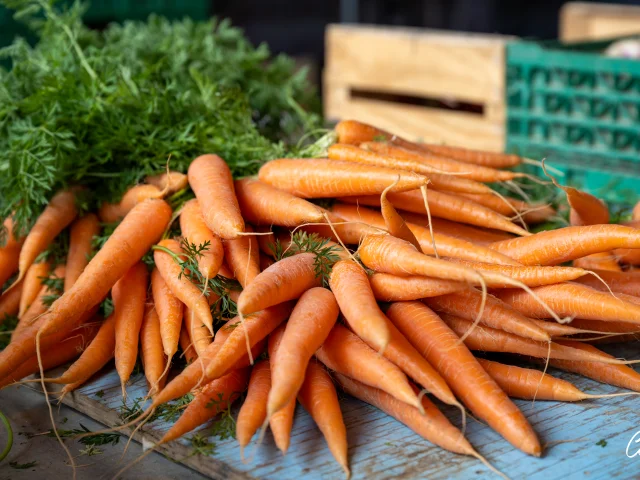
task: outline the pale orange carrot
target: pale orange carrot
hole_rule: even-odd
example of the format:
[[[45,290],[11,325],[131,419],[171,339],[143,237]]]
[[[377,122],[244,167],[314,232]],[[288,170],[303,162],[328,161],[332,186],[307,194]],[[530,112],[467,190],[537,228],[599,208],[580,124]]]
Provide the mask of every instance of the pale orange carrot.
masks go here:
[[[431,184],[436,190],[454,192],[462,192],[482,194],[492,194],[491,188],[479,182],[461,176],[444,173],[439,168],[411,158],[397,157],[380,152],[373,151],[346,144],[334,144],[328,148],[328,157],[332,160],[345,161],[374,166],[390,168],[406,171],[410,171],[427,176]]]
[[[163,388],[166,381],[168,371],[165,367],[167,364],[167,358],[164,353],[163,350],[159,319],[155,306],[152,302],[148,302],[145,306],[144,316],[140,330],[140,347],[141,357],[145,375],[149,389],[149,396],[154,396]]]
[[[598,253],[573,260],[572,264],[574,267],[581,268],[588,270],[595,270],[606,271],[621,272],[622,270],[615,255],[610,252],[602,253]]]
[[[538,297],[560,316],[583,318],[581,319],[621,321],[640,324],[640,305],[636,305],[628,301],[616,298],[607,293],[597,291],[587,286],[572,283],[536,287],[532,289]],[[507,289],[494,292],[497,297],[528,317],[539,318],[548,318],[548,313],[532,297],[524,292],[512,289]]]
[[[271,415],[267,414],[268,421],[277,447],[285,455],[290,444],[290,440],[295,411],[297,402],[295,395],[284,407]],[[277,353],[279,350],[280,344],[284,335],[285,325],[281,325],[269,335],[268,346],[268,351],[271,362],[271,376],[273,380],[275,363],[277,360]]]
[[[259,274],[241,293],[237,303],[238,310],[243,315],[247,315],[277,304],[298,298],[307,290],[321,284],[321,279],[316,276],[314,265],[316,260],[315,254],[307,252],[285,258],[277,262]]]
[[[278,348],[272,361],[272,386],[268,396],[268,416],[271,417],[276,412],[285,407],[291,400],[295,400],[305,378],[305,372],[310,359],[325,340],[334,326],[339,314],[339,307],[335,297],[328,289],[316,287],[309,290],[302,295],[294,308],[288,321]]]
[[[397,301],[416,300],[428,297],[433,297],[467,289],[468,285],[466,283],[420,276],[414,276],[404,277],[383,273],[375,273],[368,277],[372,291],[377,300],[386,302]]]
[[[576,328],[595,332],[608,333],[614,333],[618,334],[623,333],[640,333],[640,326],[636,323],[632,323],[617,321],[612,321],[590,320],[576,318],[572,320],[571,325]],[[619,338],[619,336],[615,336],[614,338]]]
[[[259,245],[256,236],[246,236],[230,240],[225,240],[223,243],[225,260],[232,271],[234,276],[245,289],[261,272],[259,260]],[[245,224],[245,232],[251,233],[253,230],[250,225]]]
[[[199,357],[203,355],[207,347],[212,343],[213,339],[208,329],[202,324],[193,311],[185,307],[184,312],[184,326],[188,333],[192,347],[193,347]]]
[[[180,226],[183,237],[190,243],[197,247],[207,245],[207,248],[203,250],[197,260],[199,270],[206,278],[212,278],[216,276],[224,260],[224,252],[221,240],[217,235],[213,234],[206,224],[203,217],[200,205],[196,198],[185,203],[182,208],[180,215]]]
[[[330,377],[323,367],[312,361],[308,366],[304,378],[304,382],[301,387],[298,396],[300,403],[311,416],[324,436],[330,451],[349,478],[347,434],[336,390]]]
[[[148,273],[145,263],[138,262],[113,286],[112,293],[115,321],[115,364],[123,390],[134,368],[138,354],[139,335],[144,316],[146,297],[147,299]]]
[[[20,304],[18,316],[22,317],[30,306],[37,298],[39,293],[42,288],[42,282],[49,276],[50,266],[49,262],[46,261],[38,263],[33,263],[28,269],[23,281],[22,290],[22,295],[20,299]]]
[[[324,238],[328,238],[336,242],[341,242],[345,244],[352,244],[357,245],[366,235],[377,234],[381,233],[381,229],[371,226],[359,221],[348,221],[340,216],[328,211],[327,216],[332,225],[325,224],[323,225],[307,225],[300,228],[309,233],[315,233]]]
[[[386,229],[391,235],[411,243],[417,250],[427,253],[422,250],[417,238],[407,224],[387,198],[387,194],[393,185],[393,183],[383,191],[380,198],[381,206],[381,212]]]
[[[99,234],[100,228],[99,222],[95,214],[89,213],[78,219],[71,225],[70,232],[70,236],[69,251],[67,255],[67,266],[64,287],[64,291],[69,290],[78,279],[89,262],[89,259],[92,252],[92,245],[93,237]]]
[[[435,232],[451,237],[462,239],[476,244],[483,245],[492,243],[503,240],[513,238],[513,235],[496,230],[491,230],[483,229],[440,218],[433,217],[431,220],[432,227]],[[428,227],[429,223],[427,215],[400,209],[400,214],[409,222],[424,227]]]
[[[197,286],[190,281],[188,277],[182,274],[182,270],[176,259],[184,255],[181,246],[176,240],[170,239],[161,240],[154,250],[154,258],[155,264],[166,284],[176,298],[178,299],[197,316],[198,320],[208,329],[211,335],[213,335],[213,319],[207,299]]]
[[[63,384],[78,383],[84,383],[93,375],[105,366],[114,357],[115,341],[115,315],[113,314],[106,319],[101,324],[94,339],[86,347],[79,359],[70,366],[61,376],[47,380],[53,383]]]
[[[23,278],[30,266],[42,252],[46,249],[62,230],[68,226],[73,221],[77,214],[75,190],[65,190],[59,192],[54,195],[47,206],[37,220],[25,239],[19,254],[19,274],[15,283]]]
[[[640,230],[630,227],[611,224],[576,227],[567,227],[549,231],[544,231],[528,237],[523,237],[497,242],[491,245],[492,248],[511,257],[525,265],[556,265],[564,262],[596,253],[607,252],[619,248],[629,248],[636,249],[640,248]]]
[[[496,383],[491,379],[465,345],[460,343],[459,338],[434,312],[420,302],[399,302],[391,305],[387,313],[389,318],[416,348],[440,373],[460,400],[466,404],[474,414],[485,421],[513,445],[526,453],[537,456],[541,454],[542,449],[535,433],[520,410],[512,403]]]
[[[244,232],[244,222],[235,193],[233,180],[231,172],[225,161],[217,155],[209,154],[197,157],[190,165],[188,171],[189,183],[199,202],[205,222],[211,231],[223,239],[234,239]]]
[[[14,245],[0,248],[0,288],[9,280],[14,273],[18,271],[19,266],[20,246]],[[17,285],[18,281],[13,283]],[[11,285],[15,288],[13,284]]]
[[[156,186],[159,190],[166,191],[167,196],[184,189],[188,186],[188,176],[182,173],[175,171],[171,171],[151,176],[147,176],[145,179],[145,183]]]
[[[239,443],[242,457],[244,448],[248,445],[252,437],[264,422],[267,416],[267,400],[271,386],[271,373],[269,360],[263,360],[256,363],[251,371],[246,398],[238,414],[236,425],[236,437]]]
[[[475,321],[480,314],[479,320],[482,324],[520,336],[540,341],[549,341],[550,337],[548,333],[519,312],[491,295],[487,296],[484,305],[481,292],[474,289],[469,289],[462,291],[427,299],[423,302],[436,311],[455,315],[469,321]]]
[[[370,345],[378,351],[383,353],[389,341],[389,331],[387,327],[386,318],[378,306],[370,285],[368,277],[363,268],[352,260],[341,260],[334,265],[331,272],[329,284],[344,316],[352,329]]]
[[[22,282],[10,290],[0,295],[0,326],[7,317],[14,316],[18,314],[20,300],[22,292]]]
[[[277,225],[293,227],[306,223],[315,223],[324,221],[321,208],[309,202],[284,191],[279,190],[268,184],[251,178],[245,178],[235,181],[235,188],[237,197],[243,217],[248,221],[257,225]]]
[[[259,179],[263,182],[302,198],[325,198],[343,196],[368,195],[380,195],[384,189],[395,181],[400,174],[400,180],[393,189],[395,193],[419,188],[427,183],[427,178],[422,175],[395,169],[324,159],[280,159],[271,161],[262,166],[259,172]]]
[[[524,236],[531,235],[527,231],[514,224],[507,218],[490,209],[468,199],[457,195],[430,190],[427,195],[430,212],[432,216],[471,225],[491,228]],[[390,193],[388,197],[392,204],[397,208],[421,214],[426,214],[423,195],[418,191]],[[348,203],[356,203],[371,206],[380,206],[380,200],[378,196],[355,196],[351,198],[341,196],[339,200]]]
[[[98,215],[101,221],[105,223],[113,223],[122,219],[132,210],[134,206],[148,199],[160,199],[164,196],[166,192],[153,185],[148,185],[143,184],[134,186],[125,192],[119,203],[104,203],[99,207]]]
[[[602,281],[593,276],[588,276],[582,277],[576,281],[582,284],[601,291],[609,291],[609,289],[615,293],[620,293],[640,297],[640,272],[629,271],[625,272],[618,272],[593,269],[607,285],[603,285]]]
[[[580,328],[575,324],[576,320],[573,320],[571,324],[564,324],[558,323],[554,320],[548,320],[550,321],[528,318],[529,321],[535,324],[547,333],[550,337],[555,338],[563,337],[587,333],[600,333],[604,331],[598,331],[595,329],[592,330]],[[636,330],[640,332],[640,326],[635,326]],[[628,326],[633,324],[623,324]]]
[[[494,193],[490,194],[479,194],[459,193],[457,194],[493,210],[502,215],[515,218],[517,214],[523,220],[528,223],[540,223],[552,216],[557,212],[550,205],[534,203],[530,204],[520,200],[509,197],[502,196],[498,196]]]
[[[480,165],[495,168],[507,168],[519,165],[523,162],[523,158],[513,154],[498,152],[492,152],[481,150],[474,150],[466,148],[442,144],[430,144],[419,144],[419,147],[432,153],[454,159],[459,161],[476,165]]]
[[[196,361],[198,357],[197,353],[191,344],[191,341],[186,327],[183,327],[180,332],[179,343],[181,349],[186,360],[187,365],[189,365]]]
[[[335,131],[338,136],[338,141],[341,143],[352,144],[356,145],[365,142],[376,140],[381,140],[390,141],[397,140],[399,143],[408,147],[415,145],[413,142],[410,142],[377,127],[354,120],[341,120],[335,127]]]
[[[373,387],[381,389],[401,401],[420,409],[421,405],[417,396],[411,387],[405,374],[394,364],[378,354],[368,346],[356,335],[340,324],[336,324],[323,344],[316,352],[316,357],[330,369]]]
[[[184,306],[171,291],[164,280],[158,269],[154,268],[151,274],[151,285],[153,301],[158,315],[160,326],[160,331],[164,352],[170,361],[176,352],[180,337]]]

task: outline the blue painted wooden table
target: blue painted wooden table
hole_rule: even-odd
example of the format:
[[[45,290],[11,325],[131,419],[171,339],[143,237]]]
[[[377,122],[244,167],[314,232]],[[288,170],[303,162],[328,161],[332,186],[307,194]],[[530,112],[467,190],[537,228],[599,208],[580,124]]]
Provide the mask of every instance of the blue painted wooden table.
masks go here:
[[[466,435],[479,452],[495,466],[513,479],[553,480],[558,479],[625,479],[640,478],[640,454],[630,459],[627,455],[627,446],[640,427],[640,396],[627,396],[585,401],[577,404],[550,402],[516,401],[537,432],[542,443],[546,446],[543,458],[532,458],[515,449],[492,430],[469,418]],[[346,396],[341,402],[348,433],[350,462],[354,479],[393,479],[498,478],[476,459],[453,454],[432,445],[395,420],[375,408]],[[192,455],[193,449],[188,438],[163,447],[159,451],[176,460],[213,478],[238,479],[254,477],[277,480],[322,479],[344,478],[343,473],[327,450],[323,437],[303,408],[298,404],[289,452],[283,458],[268,433],[261,448],[248,447],[247,456],[255,455],[250,463],[244,464],[240,461],[239,449],[234,439],[221,440],[210,438],[218,445],[214,456]],[[66,403],[106,425],[120,424],[118,409],[123,403],[117,374],[111,369],[65,399]],[[612,393],[620,390],[579,376],[550,369],[549,373],[572,382],[589,394]],[[135,438],[147,444],[156,441],[169,425],[157,422],[148,426]],[[640,358],[638,343],[603,347],[608,352],[620,357]],[[146,395],[146,385],[143,375],[138,375],[127,389],[129,402]],[[460,425],[460,411],[439,404],[454,424]],[[640,440],[628,448],[630,456],[640,449]]]

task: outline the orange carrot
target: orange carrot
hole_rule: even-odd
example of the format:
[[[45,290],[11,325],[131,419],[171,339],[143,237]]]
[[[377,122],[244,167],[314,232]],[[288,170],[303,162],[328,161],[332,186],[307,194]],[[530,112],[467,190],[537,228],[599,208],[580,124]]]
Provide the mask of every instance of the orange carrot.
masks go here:
[[[312,362],[307,367],[303,385],[301,387],[298,397],[301,404],[314,420],[322,433],[333,456],[349,478],[347,434],[338,399],[337,393],[330,376],[319,364]]]
[[[558,323],[554,320],[548,320],[550,321],[529,318],[527,317],[529,321],[533,323],[543,330],[552,338],[563,337],[587,333],[594,333],[598,332],[596,328],[591,330],[580,328],[575,324],[576,320],[572,321],[572,324],[562,324]],[[636,330],[640,332],[640,326],[635,326]],[[623,324],[628,326],[633,324]]]
[[[462,239],[477,244],[482,245],[508,239],[514,237],[512,235],[502,231],[483,229],[440,218],[433,217],[430,221],[435,232],[451,237]],[[409,222],[424,227],[428,227],[428,219],[427,215],[404,210],[400,210],[401,215]]]
[[[213,319],[207,299],[204,295],[182,272],[180,265],[174,260],[174,256],[178,258],[184,255],[179,243],[175,240],[171,239],[166,239],[161,241],[154,249],[154,260],[156,265],[166,284],[173,294],[178,299],[197,316],[198,319],[209,331],[213,336]]]
[[[89,213],[75,221],[71,226],[70,231],[70,238],[69,251],[67,255],[67,268],[65,278],[64,291],[69,290],[79,277],[89,262],[90,255],[92,252],[92,245],[93,237],[98,235],[100,228],[97,216]]]
[[[462,162],[449,158],[437,155],[427,151],[410,150],[402,147],[379,142],[367,142],[360,144],[361,148],[375,152],[393,156],[394,158],[423,164],[441,171],[458,174],[460,177],[481,182],[498,182],[511,180],[525,176],[524,174],[516,172],[499,170],[489,167]]]
[[[391,186],[389,186],[382,192],[380,201],[381,203],[381,212],[386,229],[391,235],[411,243],[416,249],[425,253],[422,249],[416,237],[405,221],[387,199],[387,194]]]
[[[271,386],[271,373],[269,360],[263,360],[254,364],[248,384],[248,389],[246,398],[238,414],[236,425],[236,437],[240,445],[242,457],[244,448],[248,445],[252,437],[264,422],[267,416],[267,400]]]
[[[409,383],[406,376],[397,366],[378,354],[368,346],[357,336],[340,324],[336,324],[321,347],[316,353],[316,357],[330,369],[373,387],[381,389],[401,401],[420,409],[421,405],[419,400]]]
[[[471,288],[466,290],[423,300],[426,304],[437,312],[442,312],[455,315],[469,321],[474,321],[481,312],[480,320],[482,324],[520,336],[540,341],[549,341],[550,337],[545,331],[519,312],[491,295],[486,297],[486,302],[482,311],[482,293]]]
[[[79,359],[70,366],[61,376],[49,380],[50,382],[59,384],[66,383],[83,383],[102,368],[114,357],[115,339],[115,316],[113,313],[105,320],[101,324],[94,339],[86,347]]]
[[[560,316],[573,317],[596,320],[621,321],[640,324],[640,306],[627,301],[616,298],[607,293],[597,291],[584,285],[569,283],[544,286],[532,289],[536,295]],[[497,297],[528,317],[539,318],[546,318],[549,314],[525,292],[512,289],[495,291]]]
[[[613,253],[616,259],[621,263],[629,265],[636,266],[640,265],[640,249],[635,248],[633,249],[622,248],[620,249],[614,249]]]
[[[593,271],[598,274],[607,285],[606,286],[598,279],[593,276],[588,276],[582,277],[576,281],[597,290],[609,292],[609,288],[615,293],[620,293],[640,297],[640,272],[626,271],[628,272],[618,272],[593,269]]]
[[[330,160],[347,161],[367,165],[390,168],[406,171],[410,171],[427,176],[433,188],[441,191],[474,193],[483,194],[492,194],[492,190],[484,184],[459,176],[444,173],[438,168],[410,158],[397,157],[380,152],[373,151],[346,144],[334,144],[328,148],[328,156]]]
[[[188,176],[182,173],[175,171],[169,171],[161,174],[145,177],[145,183],[156,186],[159,190],[166,191],[167,196],[174,193],[187,188],[188,184]]]
[[[277,304],[298,298],[307,290],[321,284],[320,278],[316,276],[314,266],[316,259],[315,254],[307,252],[285,258],[277,262],[259,274],[241,293],[237,303],[238,312],[247,315]]]
[[[160,444],[167,443],[176,439],[196,428],[226,409],[236,400],[237,400],[245,389],[249,378],[249,368],[244,368],[233,371],[221,378],[213,381],[204,386],[191,402],[180,417],[164,435],[160,440]]]
[[[507,218],[490,209],[468,199],[457,195],[430,190],[427,196],[431,216],[482,227],[488,226],[492,228],[524,236],[531,235],[527,231],[514,224]],[[410,192],[391,193],[387,196],[395,207],[421,214],[427,214],[423,197],[419,191],[408,191]],[[362,205],[379,206],[380,202],[379,196],[357,196],[350,199],[346,197],[338,200],[348,203],[358,203]]]
[[[235,193],[231,171],[223,159],[216,155],[208,154],[197,157],[190,165],[188,171],[189,183],[199,202],[205,222],[211,231],[223,239],[234,239],[244,232],[244,223]]]
[[[604,253],[599,253],[580,258],[573,260],[572,264],[574,267],[581,268],[588,270],[595,270],[608,271],[621,272],[622,270],[615,255],[611,252]]]
[[[476,165],[480,165],[495,168],[507,168],[519,165],[523,162],[522,157],[512,154],[497,152],[491,152],[480,150],[475,150],[443,144],[420,144],[421,148],[434,154],[454,159],[459,161]]]
[[[497,242],[491,245],[492,248],[511,257],[525,265],[556,265],[564,262],[596,253],[606,252],[619,248],[640,248],[640,230],[631,227],[610,224],[606,225],[595,225],[579,227],[567,227],[554,230],[541,232],[534,235]]]
[[[158,315],[160,326],[160,331],[164,352],[170,360],[176,352],[179,341],[182,322],[184,305],[173,294],[164,280],[158,269],[154,268],[151,274],[151,285],[153,301]]]
[[[157,187],[153,185],[147,185],[143,184],[133,186],[124,194],[119,203],[104,203],[99,207],[98,215],[101,221],[105,223],[113,223],[122,219],[132,210],[134,206],[148,199],[161,199],[167,192],[161,190]]]
[[[284,407],[271,415],[267,414],[268,421],[277,447],[284,455],[287,452],[290,442],[291,433],[296,406],[296,397],[294,396]],[[274,375],[275,362],[277,361],[277,353],[279,350],[280,344],[284,336],[285,324],[281,325],[269,335],[268,346],[268,351],[271,362],[271,374],[272,380]]]
[[[191,341],[186,327],[183,327],[180,332],[179,343],[181,349],[186,360],[187,365],[189,365],[196,361],[198,357],[197,353],[191,344]]]
[[[375,273],[369,277],[372,292],[377,300],[386,302],[397,301],[415,300],[442,295],[466,289],[469,287],[466,283],[419,276],[402,277],[384,273]]]
[[[39,334],[42,337],[58,331],[72,328],[79,320],[81,316],[103,300],[111,288],[150,248],[160,237],[169,223],[171,210],[167,203],[162,200],[148,200],[135,206],[118,226],[102,248],[91,260],[76,283],[53,304]]]
[[[242,323],[238,327],[234,329],[210,363],[206,366],[206,374],[209,379],[213,379],[218,378],[228,372],[234,365],[248,351],[244,348],[245,344],[245,335],[248,337],[250,345],[253,346],[268,335],[274,330],[288,317],[291,312],[292,307],[291,303],[281,303],[250,316],[246,317]]]
[[[334,265],[331,272],[329,283],[342,312],[351,328],[370,345],[378,351],[383,353],[389,341],[389,333],[385,316],[378,306],[370,285],[367,275],[362,267],[351,260],[341,260]]]
[[[212,278],[216,276],[224,259],[224,253],[222,243],[219,237],[211,232],[204,220],[200,205],[196,198],[185,203],[182,208],[180,216],[180,226],[183,237],[191,244],[195,245],[196,247],[208,244],[207,247],[197,259],[198,267],[203,276],[208,278]]]
[[[50,265],[47,261],[39,263],[35,263],[30,266],[24,278],[22,286],[22,295],[20,300],[20,304],[18,316],[22,317],[30,306],[36,299],[42,287],[42,283],[49,275]]]
[[[293,227],[306,223],[324,222],[321,208],[313,204],[263,182],[249,178],[244,178],[235,182],[236,193],[243,217],[248,221],[257,225],[277,225]]]
[[[113,287],[112,292],[115,320],[115,361],[116,369],[120,378],[123,390],[125,385],[128,381],[138,356],[138,346],[140,329],[143,321],[148,283],[148,272],[146,266],[141,262],[137,262]]]
[[[427,178],[422,175],[389,168],[372,166],[325,159],[280,159],[271,161],[262,166],[259,172],[259,179],[263,182],[302,198],[323,198],[343,196],[368,195],[380,195],[385,188],[396,181],[399,174],[400,180],[393,189],[395,193],[419,188],[427,183]]]
[[[546,175],[551,179],[555,186],[563,190],[566,194],[568,203],[570,207],[570,224],[574,226],[581,226],[603,224],[608,224],[610,216],[609,211],[605,203],[601,200],[592,195],[577,189],[573,187],[560,185],[553,176],[549,175],[545,170]]]
[[[0,295],[0,325],[5,321],[7,317],[17,315],[19,309],[19,305],[22,292],[22,287],[23,281],[10,290]]]
[[[189,336],[191,344],[199,357],[203,355],[205,350],[212,342],[213,338],[208,330],[199,320],[193,311],[185,307],[184,314],[184,324]]]
[[[238,279],[239,283],[245,288],[250,284],[261,271],[259,261],[259,245],[256,236],[247,236],[223,241],[224,254],[227,264],[233,272],[234,277]],[[245,232],[253,232],[253,229],[247,223],[245,226]]]
[[[144,316],[140,330],[140,345],[141,357],[147,382],[149,389],[149,396],[153,396],[164,387],[168,371],[164,368],[167,363],[167,358],[163,351],[159,318],[153,303],[146,303]]]
[[[509,399],[496,383],[491,379],[465,345],[460,343],[458,336],[431,310],[420,302],[399,302],[391,305],[387,312],[388,317],[408,339],[440,373],[460,400],[466,404],[474,414],[486,422],[512,444],[526,453],[537,456],[541,454],[542,449],[534,431],[522,413]],[[474,332],[481,330],[477,327]]]
[[[293,310],[272,363],[272,386],[268,396],[268,412],[269,417],[286,406],[291,400],[295,400],[305,378],[305,372],[310,359],[316,351],[322,344],[335,324],[339,313],[339,308],[335,297],[330,291],[320,287],[316,287],[309,290],[302,295]]]
[[[377,234],[381,233],[381,230],[366,224],[359,221],[349,221],[334,213],[327,213],[328,219],[332,222],[332,226],[328,225],[308,225],[301,228],[308,233],[315,233],[324,238],[328,238],[336,242],[341,242],[347,244],[359,244],[366,235]]]
[[[376,139],[383,139],[387,141],[392,141],[392,139],[396,139],[404,145],[409,146],[414,144],[377,127],[354,120],[341,120],[335,127],[335,131],[338,136],[338,142],[348,144],[358,144]]]
[[[34,225],[25,239],[19,257],[19,274],[16,282],[22,279],[31,265],[42,252],[46,249],[62,230],[68,226],[74,219],[77,214],[76,201],[74,190],[66,190],[57,193],[53,196],[48,205],[36,221]]]
[[[4,219],[2,227],[0,227],[0,230],[4,229],[5,238],[4,239],[4,244],[0,245],[0,250],[8,248],[11,249],[15,247],[20,247],[24,241],[24,237],[18,237],[14,229],[14,224],[12,216],[8,216],[8,217]]]
[[[20,246],[12,245],[0,249],[0,288],[5,284],[16,271],[18,271],[19,266]],[[16,280],[15,284],[18,284]]]

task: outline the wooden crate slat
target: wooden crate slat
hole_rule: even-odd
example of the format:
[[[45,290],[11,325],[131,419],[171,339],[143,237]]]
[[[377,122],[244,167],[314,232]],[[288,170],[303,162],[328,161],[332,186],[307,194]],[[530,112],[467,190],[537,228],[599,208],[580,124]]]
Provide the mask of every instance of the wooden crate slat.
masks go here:
[[[631,34],[640,33],[640,6],[577,2],[570,2],[564,5],[560,13],[560,39],[564,41],[582,41],[604,39]]]

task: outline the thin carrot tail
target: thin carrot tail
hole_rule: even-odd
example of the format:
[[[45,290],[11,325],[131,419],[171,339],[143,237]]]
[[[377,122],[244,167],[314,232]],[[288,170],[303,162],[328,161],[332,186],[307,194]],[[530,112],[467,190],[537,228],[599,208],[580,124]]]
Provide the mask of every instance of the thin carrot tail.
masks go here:
[[[440,258],[438,253],[434,236],[432,221],[430,209],[428,202],[428,195],[427,186],[425,183],[420,190],[422,194],[427,215],[429,227],[429,231],[431,236],[433,249],[434,249],[434,253],[436,258]]]
[[[479,273],[479,280],[481,285],[482,291],[482,295],[480,308],[475,320],[471,326],[463,335],[459,340],[457,344],[463,343],[467,336],[472,333],[472,332],[480,322],[486,305],[487,295],[487,286],[485,281],[483,277]]]
[[[505,474],[492,465],[484,456],[480,455],[477,451],[473,450],[472,456],[473,456],[479,460],[489,469],[497,475],[504,479],[505,480],[510,480],[510,478]]]
[[[98,435],[111,433],[115,431],[119,431],[124,429],[129,428],[141,421],[150,416],[155,412],[156,408],[154,407],[152,408],[150,407],[138,417],[122,425],[117,426],[106,429],[81,434],[74,437],[72,437],[76,440],[80,440],[83,438],[94,435]]]
[[[539,161],[532,159],[524,157],[520,157],[522,158],[522,163],[524,164],[531,165],[539,167],[543,167],[543,162],[546,160]],[[553,172],[553,174],[558,176],[563,177],[565,176],[564,172],[552,166],[545,166],[548,170]]]
[[[253,236],[271,235],[274,233],[270,231],[267,232],[238,232],[237,235],[240,236]]]
[[[545,374],[546,374],[549,364],[550,360],[551,350],[552,341],[550,340],[549,339],[548,346],[548,351],[547,356],[542,374],[538,383],[536,387],[532,401],[532,407],[535,403],[536,397]]]
[[[112,480],[116,480],[123,477],[120,476],[126,471],[139,462],[151,453],[155,451],[155,449],[161,445],[161,443],[159,443],[154,446],[150,448],[145,452],[134,460],[126,465],[115,474],[112,478]]]
[[[585,398],[591,399],[604,398],[616,397],[625,396],[636,395],[640,395],[640,392],[618,392],[620,393],[606,394],[586,394],[585,392]]]
[[[517,219],[524,229],[528,231],[528,226],[524,220],[523,215],[524,212],[521,212],[502,195],[498,192],[492,189],[492,193],[505,203],[515,214],[511,219],[513,221]]]
[[[329,226],[339,243],[342,247],[356,264],[360,265],[360,264],[354,256],[346,246],[336,231],[334,226],[326,212],[323,212],[323,215]]]
[[[151,416],[149,416],[139,423],[130,435],[124,448],[120,460],[124,459],[131,442],[136,434],[151,418]]]

